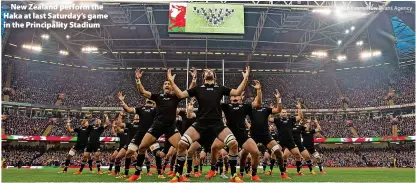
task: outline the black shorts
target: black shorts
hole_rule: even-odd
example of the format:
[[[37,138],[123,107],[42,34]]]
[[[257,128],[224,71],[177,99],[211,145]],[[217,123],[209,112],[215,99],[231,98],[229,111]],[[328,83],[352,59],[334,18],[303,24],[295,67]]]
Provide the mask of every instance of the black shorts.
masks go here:
[[[202,146],[201,151],[203,151],[207,153],[211,152],[211,147],[216,138],[216,136],[210,135],[204,135],[206,136],[201,136],[201,138],[196,141]]]
[[[164,124],[161,122],[155,122],[148,131],[148,133],[149,133],[157,139],[158,138],[164,134],[165,134],[165,137],[167,141],[170,137],[179,132],[175,124]]]
[[[208,138],[213,137],[214,139],[226,128],[228,127],[222,122],[224,121],[218,121],[204,122],[200,122],[198,121],[194,123],[193,122],[192,126],[200,135],[201,138]]]
[[[76,143],[72,148],[77,151],[85,150],[86,144],[80,144]]]
[[[128,146],[128,144],[120,144],[117,150],[115,151],[119,152],[123,149],[127,150]]]
[[[100,152],[101,146],[100,148],[101,144],[102,143],[96,142],[94,143],[88,143],[84,151],[85,152],[93,153],[94,152]]]
[[[295,141],[295,143],[299,150],[299,152],[301,152],[307,149],[303,146],[302,142],[298,141]]]
[[[312,155],[317,152],[315,148],[316,147],[309,147],[305,149],[310,153],[308,154]]]
[[[238,129],[234,129],[230,128],[230,129],[234,135],[238,143],[238,146],[241,147],[242,147],[243,144],[250,138],[252,138],[248,135],[247,131]]]
[[[281,140],[280,142],[279,140],[279,145],[281,146],[283,151],[287,148],[289,150],[291,150],[297,147],[297,146],[293,140]]]
[[[166,156],[168,153],[171,146],[172,148],[172,145],[166,138],[165,140],[163,150],[163,152]]]
[[[134,145],[138,146],[142,143],[141,142],[145,135],[145,133],[136,133],[132,140],[129,142],[132,144],[136,144]],[[123,148],[128,149],[128,145],[130,144],[126,144]]]
[[[266,147],[267,150],[267,145],[272,141],[274,140],[270,134],[270,133],[265,132],[267,133],[265,133],[260,135],[259,134],[253,135],[251,137],[257,144],[261,143],[262,144]]]

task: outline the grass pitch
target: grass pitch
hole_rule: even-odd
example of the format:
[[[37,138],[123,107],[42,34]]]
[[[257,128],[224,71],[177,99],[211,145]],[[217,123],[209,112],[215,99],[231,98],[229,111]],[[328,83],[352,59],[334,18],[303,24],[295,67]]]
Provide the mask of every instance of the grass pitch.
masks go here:
[[[409,168],[325,168],[326,175],[319,174],[317,169],[315,169],[316,174],[315,176],[308,174],[302,177],[295,175],[295,169],[288,169],[291,180],[287,180],[284,182],[415,182],[415,169]],[[78,169],[69,169],[67,174],[58,174],[57,172],[62,169],[55,168],[47,169],[2,169],[2,182],[124,182],[125,180],[116,179],[114,176],[91,174],[88,170],[88,168],[84,171],[82,175],[73,175],[72,173]],[[266,176],[262,174],[262,170],[259,170],[259,174],[263,181],[264,182],[283,182],[279,176],[278,169],[275,167],[273,176]],[[217,176],[209,180],[203,177],[197,178],[191,178],[191,182],[228,182],[230,179],[221,179],[217,174]],[[150,177],[142,174],[142,178],[139,182],[167,182],[171,178],[163,179],[157,179],[156,173]],[[250,177],[244,177],[244,182],[250,182]],[[204,172],[206,173],[209,169],[209,167],[205,167]],[[304,168],[303,172],[307,174],[308,170]],[[129,172],[134,172],[133,167]],[[152,173],[156,170],[152,169]]]

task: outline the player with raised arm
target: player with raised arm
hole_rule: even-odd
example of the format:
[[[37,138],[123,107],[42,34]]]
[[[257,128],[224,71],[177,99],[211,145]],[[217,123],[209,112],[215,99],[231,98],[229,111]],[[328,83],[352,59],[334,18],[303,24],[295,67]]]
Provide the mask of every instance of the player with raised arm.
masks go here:
[[[254,141],[249,135],[246,130],[246,115],[250,114],[252,109],[260,106],[261,102],[258,98],[250,104],[243,104],[243,96],[231,96],[230,99],[231,103],[222,104],[221,107],[223,112],[224,112],[228,127],[232,132],[235,136],[238,143],[240,147],[242,147],[242,158],[246,158],[249,152],[253,158],[252,165],[253,167],[257,167],[259,164],[259,160],[260,156],[258,148]],[[231,182],[242,182],[241,177],[236,176],[231,178]],[[255,80],[255,86],[253,86],[257,91],[261,91],[260,85],[259,81]],[[251,179],[257,181],[262,181],[255,172]],[[218,150],[215,141],[212,148],[212,153]],[[241,169],[242,165],[240,165],[240,173]]]
[[[117,136],[119,139],[119,146],[113,153],[110,158],[110,165],[107,173],[110,175],[112,174],[112,169],[113,167],[118,153],[123,149],[124,145],[128,143],[128,130],[129,129],[125,128],[125,125],[122,120],[123,117],[122,112],[121,112],[117,114],[111,126],[111,132],[113,136]]]
[[[129,140],[130,144],[126,144],[121,151],[124,154],[119,154],[117,158],[118,159],[118,166],[117,170],[120,171],[120,161],[124,156],[126,157],[125,162],[125,173],[118,178],[128,178],[129,172],[129,168],[131,164],[133,158],[135,158],[136,151],[134,147],[140,145],[143,138],[147,132],[153,124],[154,118],[156,115],[155,102],[151,100],[146,99],[145,105],[137,108],[129,107],[124,101],[126,96],[121,93],[123,92],[119,92],[118,97],[123,108],[126,112],[130,113],[135,114],[135,119],[132,124],[125,124],[129,130]],[[164,176],[159,174],[158,178],[164,178]]]
[[[309,153],[303,145],[302,140],[301,134],[305,131],[305,127],[304,126],[303,119],[294,124],[292,131],[292,133],[294,141],[298,148],[303,158],[306,162],[309,169],[311,175],[315,175],[315,172],[313,171],[311,158]],[[288,155],[285,155],[285,157],[288,157]],[[289,153],[288,151],[287,153]]]
[[[298,101],[296,106],[298,110],[298,115],[295,117],[289,117],[287,113],[287,110],[283,109],[281,112],[279,117],[273,120],[275,124],[278,131],[278,136],[279,144],[283,147],[284,151],[283,159],[287,159],[286,155],[289,155],[289,153],[292,153],[295,157],[297,169],[297,174],[301,176],[304,175],[300,170],[302,165],[301,158],[302,158],[300,152],[295,143],[293,137],[292,133],[292,129],[295,123],[300,120],[303,119],[303,113],[301,107],[301,103]],[[285,160],[283,163],[284,170],[286,173],[286,166],[287,162]],[[279,167],[281,167],[280,165],[279,163]]]
[[[175,95],[171,82],[165,81],[163,85],[163,93],[155,94],[145,90],[141,82],[141,78],[144,73],[137,67],[135,76],[137,87],[141,95],[156,102],[156,115],[154,119],[154,123],[148,131],[144,136],[139,146],[138,147],[135,143],[131,143],[128,148],[134,151],[139,151],[138,154],[136,167],[136,171],[133,176],[132,175],[128,181],[134,181],[141,178],[140,174],[142,170],[142,166],[145,159],[145,152],[161,135],[165,134],[166,139],[177,149],[181,137],[178,130],[175,125],[176,119],[176,111],[178,104],[183,98],[178,97],[177,94]],[[193,78],[191,86],[195,85],[194,80],[196,83],[196,69],[193,69],[192,74]],[[173,80],[172,76],[167,79]]]
[[[69,151],[65,161],[64,168],[60,173],[67,173],[67,170],[70,163],[70,161],[75,154],[77,152],[84,149],[88,143],[88,140],[91,129],[90,127],[87,119],[83,119],[81,123],[81,127],[75,128],[76,129],[71,128],[71,121],[72,120],[68,119],[66,121],[65,119],[67,131],[71,133],[77,133],[77,140],[75,145]]]
[[[316,150],[314,146],[314,135],[315,133],[319,133],[321,131],[321,127],[316,118],[315,117],[314,125],[315,123],[316,127],[317,128],[313,129],[312,128],[311,120],[308,120],[304,125],[305,129],[302,134],[303,141],[303,145],[306,149],[312,156],[315,160],[317,163],[321,174],[326,174],[322,167],[322,158],[321,154],[317,151]]]
[[[277,89],[275,95],[277,102],[277,107],[275,108],[263,107],[262,108],[260,104],[258,108],[253,108],[249,114],[251,121],[251,136],[256,143],[261,143],[271,151],[271,153],[275,155],[277,159],[280,166],[281,178],[286,179],[290,179],[285,172],[283,168],[283,157],[282,148],[272,137],[269,130],[269,126],[268,121],[270,115],[278,113],[281,111],[281,101],[280,94]],[[261,86],[259,82],[255,85],[258,85],[256,100],[259,100],[261,105],[262,97]],[[252,167],[252,172],[254,175],[257,170],[257,167]]]
[[[95,119],[95,120],[94,124],[89,126],[90,130],[89,139],[88,143],[84,151],[83,159],[81,165],[80,169],[76,172],[73,174],[82,174],[83,169],[85,165],[90,158],[91,153],[95,154],[94,155],[94,159],[96,160],[97,171],[98,169],[97,174],[103,174],[100,169],[101,163],[100,158],[99,160],[100,150],[100,145],[101,145],[100,141],[100,137],[101,135],[104,131],[110,124],[109,118],[108,118],[107,114],[104,114],[105,122],[102,126],[101,121],[100,119]]]
[[[230,151],[229,159],[231,167],[232,167],[231,172],[233,176],[236,176],[235,164],[237,164],[238,150],[238,144],[233,134],[224,124],[222,120],[221,101],[223,96],[240,96],[247,85],[250,69],[248,66],[243,74],[244,79],[237,89],[232,89],[216,84],[216,78],[212,69],[205,69],[203,74],[204,84],[190,89],[186,91],[181,91],[176,85],[170,69],[168,71],[168,79],[171,84],[174,91],[178,98],[196,97],[199,105],[198,109],[196,122],[185,132],[180,141],[178,146],[176,176],[170,181],[173,182],[184,181],[186,177],[182,175],[184,166],[186,159],[186,150],[193,142],[201,138],[203,139],[207,136],[212,136],[216,137],[227,145]],[[211,169],[209,175],[215,175],[215,171]]]

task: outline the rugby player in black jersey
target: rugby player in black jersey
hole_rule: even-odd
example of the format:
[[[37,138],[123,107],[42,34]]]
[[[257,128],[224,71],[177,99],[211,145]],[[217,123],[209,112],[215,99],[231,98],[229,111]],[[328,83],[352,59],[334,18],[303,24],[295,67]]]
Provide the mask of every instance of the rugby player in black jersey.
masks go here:
[[[224,112],[227,123],[228,128],[232,131],[240,147],[242,147],[242,158],[246,158],[249,152],[253,158],[252,165],[253,167],[257,167],[259,164],[259,159],[260,155],[256,144],[252,138],[251,139],[249,135],[246,130],[246,116],[250,113],[252,109],[260,106],[261,102],[260,98],[256,98],[252,104],[243,104],[243,96],[231,96],[230,99],[231,103],[222,104],[221,107],[223,112]],[[261,88],[259,81],[255,80],[255,86],[253,86],[256,90],[261,92]],[[242,182],[242,177],[231,177],[231,182]],[[255,171],[251,179],[257,181],[261,181]],[[216,146],[217,142],[214,142],[212,148],[212,152],[218,151],[218,146]],[[244,166],[240,166],[240,169]]]
[[[112,169],[114,165],[118,152],[122,149],[124,145],[128,143],[128,128],[125,128],[125,125],[122,120],[123,120],[123,116],[121,111],[120,113],[117,114],[111,126],[112,127],[111,132],[113,136],[117,136],[119,139],[119,147],[113,153],[110,158],[110,165],[107,173],[110,175],[112,174]]]
[[[192,172],[192,168],[194,165],[197,155],[197,151],[200,146],[197,142],[195,142],[189,147],[187,155],[187,171],[186,176],[191,177],[189,176],[199,177],[200,175],[198,172],[198,166],[194,167],[194,172]],[[180,132],[182,136],[190,126],[194,123],[196,119],[196,115],[194,111],[195,99],[196,98],[191,98],[191,99],[188,104],[186,110],[186,114],[187,115],[183,116],[183,121]],[[171,175],[175,175],[174,173]]]
[[[274,165],[276,162],[276,157],[274,154],[270,154],[269,150],[264,152],[264,157],[263,162],[264,160],[262,167],[263,165],[263,173],[265,173],[265,175],[271,176],[273,171]],[[269,118],[269,130],[271,135],[273,139],[277,140],[278,139],[277,132],[275,125],[273,124],[272,115],[270,115]],[[266,171],[267,164],[267,160],[270,160],[270,170],[266,172],[265,169]],[[269,106],[272,107],[273,107],[273,105]]]
[[[271,154],[275,155],[280,166],[279,166],[281,173],[281,178],[286,179],[290,179],[285,172],[283,168],[283,158],[282,147],[273,139],[271,135],[268,126],[269,116],[272,114],[279,113],[281,110],[281,102],[280,93],[276,90],[275,96],[277,101],[277,107],[275,108],[263,107],[253,108],[249,114],[251,121],[251,126],[250,130],[251,132],[251,136],[256,143],[260,143],[267,147],[271,152]],[[260,105],[262,102],[262,95],[260,83],[258,83],[259,87],[256,98],[260,98]],[[258,169],[252,168],[253,173]]]
[[[138,147],[135,143],[131,143],[128,148],[134,151],[139,151],[138,154],[136,167],[136,171],[133,176],[132,175],[128,181],[134,181],[141,178],[140,174],[142,170],[141,170],[145,157],[145,152],[161,135],[165,134],[166,139],[177,149],[181,136],[178,132],[179,132],[175,125],[176,119],[176,111],[178,104],[183,98],[178,97],[174,92],[172,86],[171,82],[165,81],[163,85],[163,93],[157,94],[145,90],[141,82],[141,78],[143,73],[138,67],[135,74],[136,84],[140,94],[149,99],[155,101],[156,105],[156,115],[154,119],[154,123],[148,131],[144,136],[139,146]],[[194,67],[191,73],[193,78],[190,87],[191,88],[195,86],[196,76],[196,70]],[[171,76],[170,80],[173,80],[174,76]]]
[[[101,135],[108,126],[110,123],[107,114],[104,114],[105,122],[102,126],[101,121],[100,119],[96,119],[94,120],[94,124],[89,126],[90,130],[89,139],[88,143],[84,151],[83,159],[79,171],[78,171],[73,174],[82,174],[83,169],[85,165],[90,158],[91,153],[94,153],[94,158],[96,161],[97,170],[98,170],[97,174],[103,174],[100,169],[101,165],[101,162],[99,158],[100,152],[100,145],[101,145],[100,141],[100,137]]]
[[[228,156],[228,147],[222,142],[219,139],[215,138],[215,140],[211,143],[210,141],[211,147],[211,169],[215,170],[217,172],[214,174],[208,174],[204,177],[210,179],[211,178],[217,174],[218,173],[219,173],[221,178],[227,179],[228,177],[223,173],[224,162],[228,161],[229,157]],[[224,112],[222,112],[222,120],[225,126],[227,126],[227,120],[226,120]],[[235,166],[230,168],[235,169]],[[236,178],[237,180],[240,178]],[[230,164],[226,165],[229,166],[229,165]],[[200,138],[199,141],[201,140]]]
[[[273,120],[275,124],[278,131],[278,139],[279,143],[282,147],[284,150],[284,156],[289,152],[293,154],[295,158],[296,162],[297,170],[297,174],[301,176],[304,175],[300,170],[302,165],[301,158],[302,158],[300,152],[295,143],[293,138],[292,131],[294,124],[302,119],[303,119],[303,113],[301,107],[301,103],[298,101],[296,105],[298,114],[296,117],[289,117],[287,113],[287,110],[283,109],[280,113],[279,117]],[[285,160],[283,163],[284,170],[286,173],[286,168],[285,168],[287,163]],[[281,167],[281,165],[279,162],[279,167]],[[284,160],[287,157],[283,157]]]
[[[321,130],[321,128],[319,124],[317,119],[315,117],[314,125],[315,123],[316,127],[315,129],[312,129],[312,125],[311,120],[308,120],[304,125],[305,129],[302,133],[303,142],[303,145],[306,149],[312,156],[315,160],[317,163],[321,174],[326,174],[322,167],[322,159],[321,154],[317,151],[316,150],[314,146],[314,135],[315,133],[319,133]]]
[[[70,125],[71,120],[69,119],[65,121],[66,123],[66,127],[68,132],[73,133],[77,133],[77,140],[75,145],[69,151],[65,161],[64,168],[60,173],[66,173],[71,160],[75,153],[81,150],[84,150],[87,144],[88,144],[88,140],[91,129],[90,127],[87,119],[82,120],[81,125],[82,126],[74,129],[71,128],[71,123]]]
[[[309,152],[307,151],[303,145],[302,140],[301,134],[305,131],[305,127],[302,125],[304,125],[303,120],[300,121],[295,123],[292,130],[292,133],[294,141],[298,148],[303,158],[306,162],[312,176],[313,175],[317,174],[313,171],[312,164],[312,163]],[[283,156],[286,158],[289,156],[290,152],[288,150],[286,155]],[[284,160],[287,161],[287,159]]]
[[[123,108],[126,112],[135,114],[135,119],[133,124],[125,124],[129,130],[129,140],[130,144],[126,144],[121,151],[125,152],[125,171],[124,175],[119,176],[119,178],[128,178],[130,164],[131,166],[132,159],[136,157],[137,146],[139,146],[142,140],[147,132],[153,124],[154,118],[156,115],[155,102],[147,98],[145,105],[137,108],[130,107],[124,102],[125,96],[119,91],[118,96],[120,101]],[[157,168],[158,166],[158,178],[165,178],[161,173],[161,160],[159,155],[155,155],[156,163]],[[121,160],[124,156],[124,152],[123,154],[118,154],[116,161],[117,164],[117,159]],[[148,169],[148,176],[152,175]],[[120,167],[120,163],[119,162],[117,167]],[[118,168],[119,172],[120,168]]]
[[[203,74],[204,84],[190,89],[186,91],[181,91],[174,82],[174,78],[169,68],[167,77],[172,86],[173,89],[178,98],[196,97],[199,105],[197,115],[197,120],[185,133],[178,144],[177,161],[177,167],[175,171],[179,174],[170,181],[173,182],[184,181],[182,174],[186,158],[186,151],[193,142],[208,135],[216,137],[223,142],[229,147],[229,159],[231,167],[236,166],[238,154],[238,144],[233,134],[224,124],[222,120],[221,101],[223,96],[240,96],[247,85],[250,67],[247,65],[246,70],[243,74],[244,79],[237,89],[232,89],[216,84],[216,78],[213,70],[209,69],[205,69]],[[230,171],[236,176],[235,168]],[[209,174],[215,174],[215,170],[211,170]]]

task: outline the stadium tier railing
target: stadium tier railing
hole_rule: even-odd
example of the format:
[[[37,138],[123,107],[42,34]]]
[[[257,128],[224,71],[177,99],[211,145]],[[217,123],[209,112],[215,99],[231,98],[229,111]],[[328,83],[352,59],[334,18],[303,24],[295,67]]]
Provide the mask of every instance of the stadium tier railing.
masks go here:
[[[416,141],[416,136],[385,136],[383,137],[372,137],[350,138],[314,138],[314,143],[361,143],[382,142],[387,142],[410,141]],[[2,135],[2,141],[38,141],[71,142],[76,142],[78,137],[68,136],[32,136],[12,135]],[[113,142],[115,143],[119,141],[119,137],[100,137],[100,142]],[[165,137],[160,137],[157,142],[165,142]]]
[[[14,102],[2,101],[2,105],[6,105],[23,107],[44,108],[62,110],[67,110],[94,111],[120,111],[124,109],[121,107],[73,107],[59,106],[51,105],[33,104]],[[303,112],[313,112],[324,113],[345,112],[351,112],[368,111],[372,111],[390,109],[397,109],[409,107],[415,107],[416,103],[408,103],[410,104],[393,105],[385,106],[371,107],[355,108],[339,109],[341,108],[335,109],[302,109]],[[288,112],[295,112],[298,110],[296,109],[287,109]]]

